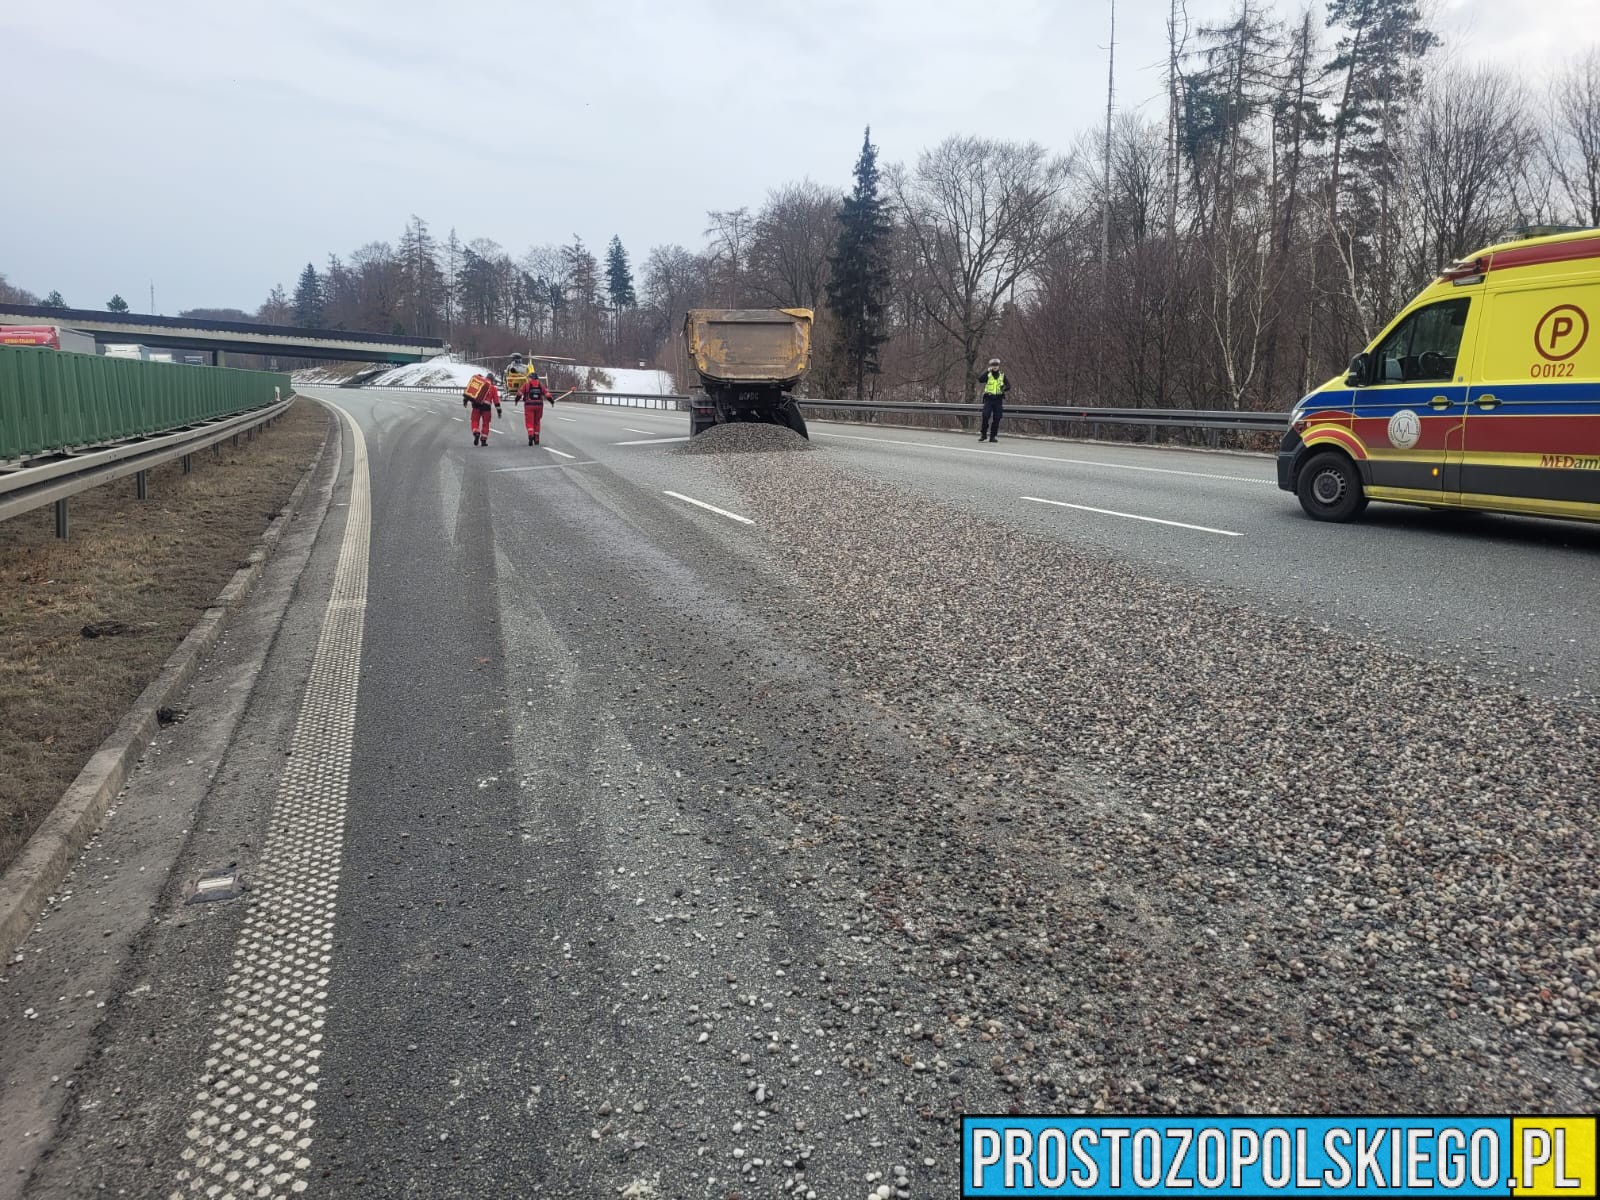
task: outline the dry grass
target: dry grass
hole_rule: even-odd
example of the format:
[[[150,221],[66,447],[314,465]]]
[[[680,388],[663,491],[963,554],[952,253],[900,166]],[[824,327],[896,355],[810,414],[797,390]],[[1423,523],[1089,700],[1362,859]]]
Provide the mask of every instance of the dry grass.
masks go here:
[[[132,476],[80,494],[71,500],[71,537],[57,541],[49,506],[0,524],[0,869],[6,865],[236,570],[242,565],[264,528],[283,506],[324,440],[329,419],[325,408],[300,400],[280,423],[250,441],[198,453],[188,477],[176,462],[150,472],[150,501],[138,502]]]

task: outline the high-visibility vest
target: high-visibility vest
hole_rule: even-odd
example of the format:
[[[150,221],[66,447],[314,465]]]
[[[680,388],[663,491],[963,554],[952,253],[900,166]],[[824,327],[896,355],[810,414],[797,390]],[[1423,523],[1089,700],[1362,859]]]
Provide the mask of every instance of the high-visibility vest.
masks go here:
[[[1003,373],[989,376],[985,380],[984,395],[1000,396],[1005,386],[1005,378]]]

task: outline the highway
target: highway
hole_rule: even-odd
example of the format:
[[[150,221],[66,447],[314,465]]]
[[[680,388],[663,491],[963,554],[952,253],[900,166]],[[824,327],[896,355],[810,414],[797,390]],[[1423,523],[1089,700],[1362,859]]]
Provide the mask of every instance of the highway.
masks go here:
[[[28,1134],[0,1155],[0,1196],[942,1196],[955,1194],[963,1111],[1593,1111],[1600,1101],[1595,794],[1600,738],[1593,599],[1600,587],[1600,528],[1377,506],[1350,527],[1310,522],[1262,457],[820,424],[809,453],[686,454],[686,414],[562,404],[546,410],[544,446],[529,448],[510,405],[487,448],[473,447],[458,403],[430,393],[313,389],[352,421],[320,479],[328,517],[302,530],[234,634],[1,984],[0,1123]],[[234,863],[251,886],[240,899],[186,906],[198,878]]]

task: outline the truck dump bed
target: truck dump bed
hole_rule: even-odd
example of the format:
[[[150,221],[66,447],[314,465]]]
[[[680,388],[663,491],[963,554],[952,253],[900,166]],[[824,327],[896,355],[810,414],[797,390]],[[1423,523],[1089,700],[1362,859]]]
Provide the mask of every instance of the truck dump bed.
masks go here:
[[[790,388],[799,380],[809,362],[809,345],[813,312],[808,309],[690,309],[685,320],[686,345],[697,372],[709,384],[744,384]]]

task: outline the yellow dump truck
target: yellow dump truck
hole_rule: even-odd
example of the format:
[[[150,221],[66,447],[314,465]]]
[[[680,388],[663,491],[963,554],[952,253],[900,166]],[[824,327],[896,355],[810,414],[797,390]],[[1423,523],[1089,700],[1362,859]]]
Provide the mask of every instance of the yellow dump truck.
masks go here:
[[[806,425],[792,392],[809,365],[812,309],[697,309],[687,312],[684,330],[687,351],[704,389],[691,398],[691,435],[696,435],[718,423],[749,421],[784,425],[807,437]]]

